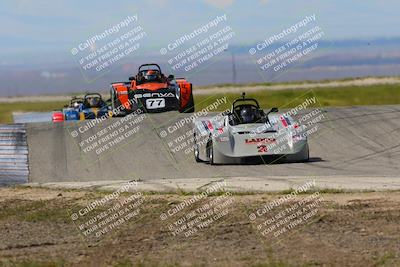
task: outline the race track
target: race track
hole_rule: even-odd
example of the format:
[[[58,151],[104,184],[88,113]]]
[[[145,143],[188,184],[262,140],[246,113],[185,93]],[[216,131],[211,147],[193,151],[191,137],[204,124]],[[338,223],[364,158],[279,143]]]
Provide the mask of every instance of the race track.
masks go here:
[[[191,115],[172,112],[157,114],[147,114],[126,119],[108,119],[95,125],[83,133],[78,132],[87,128],[89,121],[54,124],[45,123],[27,124],[29,155],[30,182],[42,183],[49,182],[96,181],[132,179],[150,180],[167,178],[258,177],[266,177],[271,178],[285,176],[313,177],[317,176],[382,177],[400,177],[400,106],[370,106],[365,107],[331,108],[322,109],[323,119],[316,123],[318,130],[309,137],[310,153],[311,160],[307,163],[293,163],[211,166],[205,163],[196,163],[192,153],[184,150],[190,148],[191,124],[185,122],[184,118]],[[305,115],[313,110],[306,110]],[[92,136],[91,141],[87,140]]]

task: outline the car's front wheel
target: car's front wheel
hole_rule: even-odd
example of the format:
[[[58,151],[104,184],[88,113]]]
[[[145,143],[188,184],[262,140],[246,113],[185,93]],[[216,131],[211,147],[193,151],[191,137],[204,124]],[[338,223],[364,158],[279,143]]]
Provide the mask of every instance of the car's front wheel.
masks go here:
[[[199,153],[200,155],[199,151],[199,147],[196,142],[196,135],[194,135],[194,155],[196,162],[201,162],[202,160],[200,158]]]
[[[216,164],[215,163],[214,160],[213,145],[211,140],[209,143],[208,141],[207,148],[207,152],[209,160],[209,164],[212,165]]]

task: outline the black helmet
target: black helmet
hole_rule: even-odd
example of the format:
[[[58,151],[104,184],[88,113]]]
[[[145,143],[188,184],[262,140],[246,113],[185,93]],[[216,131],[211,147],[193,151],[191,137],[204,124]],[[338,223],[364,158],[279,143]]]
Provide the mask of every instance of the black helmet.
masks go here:
[[[240,111],[240,118],[242,123],[255,123],[257,120],[258,119],[257,112],[255,109],[249,106],[244,106]]]
[[[88,99],[88,100],[90,107],[98,107],[100,103],[100,98],[98,97],[92,97]]]
[[[153,82],[157,80],[158,76],[158,71],[154,70],[148,70],[145,75],[146,76],[144,76],[147,81],[149,82]]]

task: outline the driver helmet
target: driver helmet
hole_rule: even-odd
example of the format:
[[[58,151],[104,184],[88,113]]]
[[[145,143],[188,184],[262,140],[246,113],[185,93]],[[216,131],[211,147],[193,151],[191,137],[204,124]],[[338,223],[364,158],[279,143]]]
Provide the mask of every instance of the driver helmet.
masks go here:
[[[74,108],[78,109],[80,106],[81,105],[77,102],[74,102],[73,105]]]
[[[145,75],[146,76],[144,76],[147,81],[156,81],[158,76],[157,73],[157,71],[153,70],[148,70]]]
[[[258,118],[257,117],[256,110],[250,107],[244,107],[240,112],[240,117],[242,121],[242,123],[252,123],[256,122]]]
[[[90,106],[92,107],[96,107],[98,106],[100,102],[100,98],[96,97],[93,97],[88,100]]]

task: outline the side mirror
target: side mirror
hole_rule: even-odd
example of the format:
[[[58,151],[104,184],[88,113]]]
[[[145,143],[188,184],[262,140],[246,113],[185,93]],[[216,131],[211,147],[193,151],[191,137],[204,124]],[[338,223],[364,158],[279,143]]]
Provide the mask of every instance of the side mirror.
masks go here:
[[[132,76],[130,78],[129,76],[129,81],[132,81],[136,79],[134,78],[136,77]]]
[[[168,78],[168,80],[174,80],[174,75],[169,75]]]
[[[271,109],[270,112],[275,113],[279,111],[278,108],[275,107]]]

